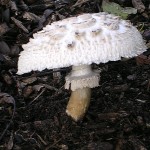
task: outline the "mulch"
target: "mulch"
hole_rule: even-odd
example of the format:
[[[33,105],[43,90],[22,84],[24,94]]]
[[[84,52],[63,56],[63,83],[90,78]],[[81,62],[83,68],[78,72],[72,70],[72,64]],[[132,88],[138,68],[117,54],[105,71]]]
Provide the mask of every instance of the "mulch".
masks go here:
[[[17,69],[17,64],[19,53],[23,50],[21,45],[27,43],[34,33],[40,30],[46,25],[54,21],[60,20],[69,17],[88,12],[98,12],[102,10],[101,6],[102,0],[96,0],[92,1],[86,0],[34,0],[1,0],[0,3],[0,87],[0,150],[54,150],[141,150],[150,150],[150,27],[149,18],[150,14],[149,7],[150,7],[149,0],[142,0],[145,10],[133,15],[129,15],[129,20],[138,28],[146,42],[148,47],[148,51],[133,59],[113,62],[109,62],[105,64],[93,65],[93,68],[101,69],[101,73],[100,86],[92,89],[92,95],[89,109],[85,117],[80,122],[74,122],[71,118],[66,115],[65,110],[71,91],[64,90],[65,76],[72,68],[62,68],[56,71],[61,71],[61,78],[57,79],[53,79],[54,70],[45,70],[41,72],[33,72],[20,76],[16,75]],[[124,7],[133,7],[131,0],[116,0],[115,2]]]

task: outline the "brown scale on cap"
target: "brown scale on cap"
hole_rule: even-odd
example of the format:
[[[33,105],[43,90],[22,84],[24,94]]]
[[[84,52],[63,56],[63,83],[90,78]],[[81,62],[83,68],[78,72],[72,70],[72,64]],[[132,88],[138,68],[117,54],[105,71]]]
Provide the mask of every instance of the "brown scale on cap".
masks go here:
[[[97,29],[95,30],[94,30],[90,33],[94,36],[100,35],[99,34],[103,31],[101,29]]]
[[[73,23],[73,26],[77,28],[83,29],[84,28],[88,28],[94,26],[96,22],[96,19],[93,18],[91,19],[90,20],[77,23]]]
[[[117,23],[111,23],[109,27],[111,30],[118,30],[119,28],[119,24]]]
[[[67,46],[70,50],[74,48],[75,44],[75,41],[70,42],[72,43],[67,44]]]
[[[82,38],[80,37],[85,37],[85,34],[87,33],[83,32],[76,31],[75,34],[75,36],[78,40]]]

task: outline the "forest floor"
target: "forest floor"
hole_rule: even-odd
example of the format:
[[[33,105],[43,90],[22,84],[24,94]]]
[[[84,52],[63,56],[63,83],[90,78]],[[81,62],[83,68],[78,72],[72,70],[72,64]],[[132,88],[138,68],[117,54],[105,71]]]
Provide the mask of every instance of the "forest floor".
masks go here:
[[[15,1],[5,0],[0,2],[0,8],[1,12],[0,17],[1,21],[0,26],[0,33],[1,37],[0,46],[0,150],[58,150],[150,150],[150,27],[149,19],[150,13],[149,9],[150,7],[149,0],[144,0],[139,4],[136,0],[130,1],[125,1],[121,0],[113,1],[124,7],[135,7],[139,11],[135,14],[129,15],[128,19],[139,29],[148,46],[148,51],[138,57],[123,61],[109,62],[105,64],[92,65],[101,70],[100,86],[92,89],[91,102],[88,111],[83,119],[78,122],[74,122],[71,118],[66,115],[65,110],[71,91],[64,89],[65,79],[65,75],[69,73],[70,68],[61,68],[61,79],[53,79],[53,70],[45,70],[41,72],[33,72],[20,76],[16,74],[17,70],[17,63],[19,54],[22,50],[21,45],[28,42],[30,37],[36,32],[42,29],[46,24],[50,24],[51,22],[84,13],[89,13],[102,11],[102,2],[99,0],[92,1],[87,0],[85,1],[81,0],[76,3],[76,1],[62,0],[55,1],[37,0],[25,0]]]

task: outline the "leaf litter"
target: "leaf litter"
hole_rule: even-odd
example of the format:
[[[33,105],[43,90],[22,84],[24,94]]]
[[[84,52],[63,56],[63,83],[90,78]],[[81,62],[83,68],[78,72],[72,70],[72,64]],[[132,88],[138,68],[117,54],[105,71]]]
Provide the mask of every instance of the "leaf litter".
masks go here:
[[[100,86],[93,89],[91,104],[86,116],[81,122],[75,123],[66,115],[65,110],[66,105],[70,92],[63,88],[65,75],[68,73],[70,68],[64,68],[56,71],[61,71],[62,76],[58,80],[53,80],[53,71],[34,72],[21,76],[16,76],[17,68],[17,62],[19,53],[22,49],[21,45],[28,42],[34,33],[42,29],[45,25],[58,20],[84,13],[98,12],[109,8],[104,8],[104,2],[97,0],[92,1],[84,0],[56,0],[24,0],[18,1],[4,0],[0,2],[0,9],[2,13],[0,15],[0,34],[1,38],[0,43],[0,136],[0,149],[47,149],[60,149],[64,150],[71,149],[91,150],[93,149],[110,150],[114,149],[118,150],[123,149],[150,149],[150,139],[149,135],[150,127],[149,109],[150,99],[150,63],[149,59],[150,55],[148,45],[148,51],[139,56],[135,59],[115,62],[110,62],[106,64],[101,64],[96,67],[102,68]],[[149,0],[135,0],[129,1],[114,0],[109,2],[110,7],[114,9],[114,3],[119,9],[114,12],[132,21],[132,23],[138,27],[146,41],[147,45],[150,43],[149,34]],[[133,9],[128,11],[128,7]]]

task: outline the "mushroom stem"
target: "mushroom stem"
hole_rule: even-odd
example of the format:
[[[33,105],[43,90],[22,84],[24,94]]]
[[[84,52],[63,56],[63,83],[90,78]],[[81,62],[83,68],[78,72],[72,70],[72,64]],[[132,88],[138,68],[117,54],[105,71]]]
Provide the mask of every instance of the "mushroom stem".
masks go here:
[[[77,121],[83,118],[87,110],[90,103],[91,93],[91,88],[85,87],[87,88],[77,89],[74,91],[72,91],[69,101],[67,106],[66,113],[73,118],[73,120]]]
[[[78,66],[72,66],[72,70],[70,74],[66,76],[66,81],[65,88],[67,89],[71,89],[72,91],[71,96],[68,103],[66,111],[67,114],[73,118],[73,120],[77,121],[83,118],[88,108],[90,102],[91,94],[91,88],[93,88],[99,86],[99,80],[100,76],[99,73],[92,70],[91,65],[80,65]]]

